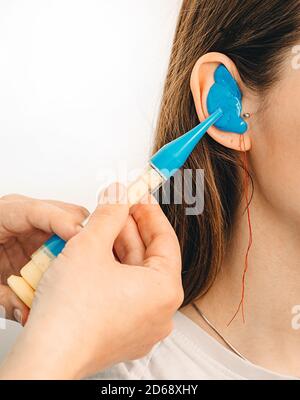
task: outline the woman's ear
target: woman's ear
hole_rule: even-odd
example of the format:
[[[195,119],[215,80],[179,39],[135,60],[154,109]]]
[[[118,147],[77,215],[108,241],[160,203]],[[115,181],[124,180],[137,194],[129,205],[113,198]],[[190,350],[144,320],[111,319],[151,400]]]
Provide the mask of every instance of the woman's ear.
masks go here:
[[[251,100],[246,97],[247,89],[243,84],[234,63],[224,54],[214,52],[212,53],[207,53],[198,60],[193,69],[190,82],[196,110],[200,121],[204,121],[209,115],[207,108],[207,100],[210,90],[215,83],[214,76],[216,70],[220,64],[224,65],[230,73],[237,83],[243,96],[242,103],[242,115],[245,113],[251,113]],[[241,135],[239,134],[225,131],[219,129],[214,126],[210,127],[207,133],[217,142],[226,147],[239,151],[247,151],[251,149],[250,129],[251,121],[247,120],[247,124],[249,121],[247,132],[243,134],[243,143],[241,149]]]

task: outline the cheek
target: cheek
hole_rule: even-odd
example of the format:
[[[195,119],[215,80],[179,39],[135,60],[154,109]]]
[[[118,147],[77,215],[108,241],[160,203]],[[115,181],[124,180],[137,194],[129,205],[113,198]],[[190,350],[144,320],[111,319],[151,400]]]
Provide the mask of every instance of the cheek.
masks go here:
[[[252,150],[249,156],[256,186],[255,190],[259,190],[270,206],[272,206],[282,213],[293,214],[298,213],[300,219],[300,211],[299,207],[300,199],[300,108],[297,100],[300,96],[300,72],[296,82],[287,82],[271,94],[268,107],[257,116],[257,126],[253,131]]]

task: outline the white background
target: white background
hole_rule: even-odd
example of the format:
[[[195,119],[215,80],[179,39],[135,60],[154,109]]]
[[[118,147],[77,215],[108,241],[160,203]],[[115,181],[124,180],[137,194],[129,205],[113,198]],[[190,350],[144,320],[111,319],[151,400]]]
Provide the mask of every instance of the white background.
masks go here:
[[[181,0],[0,0],[0,133],[1,137],[0,174],[0,194],[19,193],[41,198],[54,198],[82,204],[92,210],[96,203],[96,194],[107,175],[103,173],[120,165],[130,169],[143,167],[148,157],[177,16]],[[8,340],[12,340],[15,329],[0,330],[0,356],[7,347]]]

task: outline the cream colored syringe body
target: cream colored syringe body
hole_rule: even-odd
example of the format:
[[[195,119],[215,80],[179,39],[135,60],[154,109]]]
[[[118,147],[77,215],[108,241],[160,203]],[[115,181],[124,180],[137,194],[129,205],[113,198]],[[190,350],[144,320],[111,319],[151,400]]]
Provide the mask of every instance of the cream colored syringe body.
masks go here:
[[[48,249],[47,242],[36,251],[32,254],[31,259],[20,271],[21,276],[17,276],[13,275],[8,278],[7,283],[17,296],[30,308],[34,297],[34,292],[36,289],[40,280],[52,262],[55,258],[55,255]],[[56,236],[55,238],[57,241],[61,239]]]
[[[165,182],[167,180],[155,169],[150,165],[136,180],[129,184],[127,191],[127,198],[129,205],[137,204],[146,198],[147,194],[151,194],[156,192]]]
[[[48,241],[31,256],[31,260],[20,270],[21,277],[13,275],[8,278],[7,283],[19,298],[30,308],[34,297],[34,293],[42,277],[63,247],[64,243],[59,237],[54,236]],[[138,203],[144,199],[147,195],[156,191],[166,180],[159,172],[150,165],[149,165],[147,169],[134,181],[127,187],[127,200],[130,206]]]

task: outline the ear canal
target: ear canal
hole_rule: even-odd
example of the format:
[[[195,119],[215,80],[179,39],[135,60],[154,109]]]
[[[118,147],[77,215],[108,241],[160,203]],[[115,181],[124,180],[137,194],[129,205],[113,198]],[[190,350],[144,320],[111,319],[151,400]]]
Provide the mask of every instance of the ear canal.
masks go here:
[[[207,108],[210,115],[219,108],[223,111],[223,117],[218,120],[215,125],[219,130],[240,134],[242,134],[246,132],[248,128],[247,124],[241,116],[242,106],[242,94],[237,83],[230,73],[224,65],[220,65],[216,70],[214,74],[214,78],[215,82],[209,92],[207,99]]]

